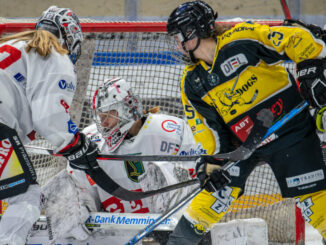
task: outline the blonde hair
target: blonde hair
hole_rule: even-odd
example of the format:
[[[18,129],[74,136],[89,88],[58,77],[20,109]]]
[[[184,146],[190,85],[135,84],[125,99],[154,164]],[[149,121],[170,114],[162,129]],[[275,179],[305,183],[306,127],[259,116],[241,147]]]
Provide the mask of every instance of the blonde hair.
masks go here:
[[[27,43],[25,49],[27,53],[34,49],[40,56],[44,57],[51,54],[53,47],[59,54],[63,55],[69,53],[66,49],[62,47],[58,40],[53,34],[48,31],[44,30],[34,30],[30,31],[26,31],[0,38],[0,44],[11,40],[15,40],[15,42],[22,41],[26,41]]]
[[[217,36],[221,35],[227,31],[232,28],[232,26],[228,24],[215,23],[215,29],[216,27],[215,35]]]

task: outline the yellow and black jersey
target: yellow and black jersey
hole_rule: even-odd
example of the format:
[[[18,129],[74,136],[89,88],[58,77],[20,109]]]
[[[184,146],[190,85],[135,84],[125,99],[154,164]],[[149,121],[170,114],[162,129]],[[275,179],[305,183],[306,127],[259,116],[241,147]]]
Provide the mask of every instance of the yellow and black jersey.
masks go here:
[[[218,37],[214,60],[210,68],[203,60],[185,68],[181,83],[181,91],[183,104],[187,119],[196,140],[203,143],[209,154],[220,151],[229,151],[230,138],[235,136],[239,141],[244,141],[250,132],[258,112],[263,108],[268,108],[274,113],[274,121],[276,121],[302,101],[293,76],[281,63],[287,60],[291,60],[297,63],[306,59],[322,58],[326,56],[326,48],[322,40],[317,39],[306,29],[299,27],[289,27],[283,26],[273,27],[251,23],[240,23]],[[294,128],[298,129],[298,133],[293,133],[293,137],[305,135],[304,130],[312,130],[308,127],[300,128],[308,118],[308,114],[307,110],[278,132],[278,137],[288,132],[290,136]]]

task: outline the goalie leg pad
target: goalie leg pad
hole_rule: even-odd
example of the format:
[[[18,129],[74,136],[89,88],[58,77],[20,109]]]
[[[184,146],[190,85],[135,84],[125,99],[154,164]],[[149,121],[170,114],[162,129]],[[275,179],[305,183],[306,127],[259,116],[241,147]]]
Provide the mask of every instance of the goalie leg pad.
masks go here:
[[[26,241],[26,238],[34,223],[39,217],[41,213],[41,205],[40,198],[41,194],[39,185],[34,184],[29,186],[28,190],[24,193],[11,198],[7,198],[8,206],[2,218],[0,224],[0,244],[7,244],[24,245]]]
[[[48,223],[51,227],[52,233],[52,239],[55,240],[59,238],[63,238],[72,237],[79,240],[83,240],[87,239],[90,233],[85,226],[85,222],[89,216],[90,211],[97,211],[94,199],[91,196],[85,188],[83,188],[76,182],[72,178],[65,169],[64,169],[55,176],[44,186],[41,188],[45,197],[45,213],[47,217]]]

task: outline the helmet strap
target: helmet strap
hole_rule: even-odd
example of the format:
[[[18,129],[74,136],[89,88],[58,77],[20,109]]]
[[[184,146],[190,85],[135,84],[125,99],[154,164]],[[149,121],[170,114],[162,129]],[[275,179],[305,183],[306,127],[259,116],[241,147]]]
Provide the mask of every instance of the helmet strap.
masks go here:
[[[196,48],[198,48],[200,44],[200,40],[202,39],[198,38],[197,37],[197,42],[195,47],[191,50],[186,50],[185,47],[185,42],[182,42],[182,46],[185,51],[189,53],[190,58],[193,63],[195,63],[199,60],[197,59],[196,59],[194,55],[194,51],[198,49]]]

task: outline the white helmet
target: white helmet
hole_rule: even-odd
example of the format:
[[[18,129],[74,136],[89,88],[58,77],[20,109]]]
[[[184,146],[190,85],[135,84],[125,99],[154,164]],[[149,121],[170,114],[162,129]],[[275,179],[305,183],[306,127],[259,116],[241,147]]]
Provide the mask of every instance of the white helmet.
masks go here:
[[[129,84],[123,78],[115,78],[111,79],[106,79],[104,83],[96,90],[93,97],[92,106],[93,116],[98,130],[106,141],[109,147],[109,151],[115,151],[122,142],[134,122],[141,118],[143,114],[142,105],[140,98],[132,93],[132,90]],[[106,126],[103,122],[110,117],[115,118],[117,123],[114,125]],[[114,114],[108,114],[113,111],[116,113]]]
[[[69,56],[72,62],[75,64],[79,57],[81,53],[81,42],[83,41],[83,37],[79,20],[76,14],[68,8],[59,8],[55,6],[52,6],[45,10],[42,15],[39,19],[36,24],[35,29],[40,29],[49,31],[57,37],[62,45],[65,44],[69,53]]]

